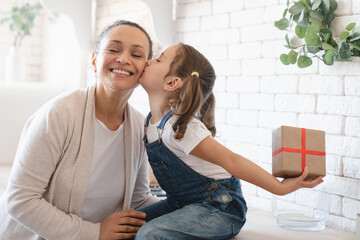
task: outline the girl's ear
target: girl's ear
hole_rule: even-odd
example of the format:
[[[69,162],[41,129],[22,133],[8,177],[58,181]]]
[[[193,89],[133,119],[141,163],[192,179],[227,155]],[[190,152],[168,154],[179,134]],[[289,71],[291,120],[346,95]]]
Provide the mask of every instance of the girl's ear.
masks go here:
[[[92,65],[94,69],[94,73],[95,72],[97,71],[96,66],[96,56],[94,52],[92,54]]]
[[[164,86],[164,90],[169,91],[175,91],[180,87],[182,83],[182,79],[178,77],[174,77],[170,76],[166,81]]]

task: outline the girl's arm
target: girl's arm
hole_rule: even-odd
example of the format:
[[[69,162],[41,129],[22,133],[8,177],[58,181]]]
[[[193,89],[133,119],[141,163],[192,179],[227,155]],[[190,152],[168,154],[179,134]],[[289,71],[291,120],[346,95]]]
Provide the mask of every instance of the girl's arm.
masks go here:
[[[199,143],[190,153],[190,154],[207,161],[218,165],[222,167],[235,177],[244,180],[262,188],[272,193],[279,195],[284,195],[292,192],[300,188],[312,188],[323,182],[322,176],[310,181],[306,180],[308,172],[307,166],[305,169],[303,174],[296,178],[291,178],[285,179],[281,182],[276,178],[259,166],[247,159],[233,152],[221,144],[211,137],[207,137]]]

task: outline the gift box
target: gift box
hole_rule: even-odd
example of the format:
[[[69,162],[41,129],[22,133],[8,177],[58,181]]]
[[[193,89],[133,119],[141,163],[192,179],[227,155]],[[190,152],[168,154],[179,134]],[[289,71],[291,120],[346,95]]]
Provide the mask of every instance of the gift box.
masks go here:
[[[273,131],[272,142],[273,155],[272,162],[272,174],[276,177],[288,178],[289,177],[296,177],[302,174],[302,173],[306,165],[309,169],[308,178],[315,178],[319,176],[326,176],[325,147],[325,132],[317,130],[300,128],[285,126],[281,126],[281,127]]]

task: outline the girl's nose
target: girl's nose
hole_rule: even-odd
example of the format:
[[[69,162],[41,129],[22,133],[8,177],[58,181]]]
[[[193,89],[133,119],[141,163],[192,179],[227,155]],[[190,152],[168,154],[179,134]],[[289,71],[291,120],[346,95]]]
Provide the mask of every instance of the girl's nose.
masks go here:
[[[155,60],[153,58],[152,60],[148,60],[146,63],[146,66],[150,66]]]

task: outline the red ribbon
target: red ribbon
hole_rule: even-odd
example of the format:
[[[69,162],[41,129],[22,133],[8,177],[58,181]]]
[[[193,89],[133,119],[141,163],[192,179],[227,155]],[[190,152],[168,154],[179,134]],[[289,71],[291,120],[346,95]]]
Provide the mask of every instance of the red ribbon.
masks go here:
[[[277,150],[272,153],[272,156],[274,156],[279,153],[284,151],[285,152],[293,152],[302,153],[302,174],[306,165],[306,154],[321,155],[325,155],[325,152],[308,150],[305,149],[305,141],[306,137],[305,134],[305,130],[306,129],[302,128],[302,132],[301,139],[302,137],[301,143],[302,141],[302,147],[301,149],[289,148],[281,148]]]

